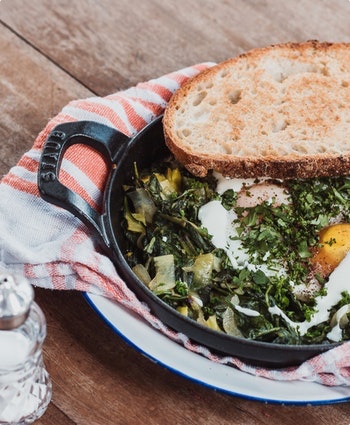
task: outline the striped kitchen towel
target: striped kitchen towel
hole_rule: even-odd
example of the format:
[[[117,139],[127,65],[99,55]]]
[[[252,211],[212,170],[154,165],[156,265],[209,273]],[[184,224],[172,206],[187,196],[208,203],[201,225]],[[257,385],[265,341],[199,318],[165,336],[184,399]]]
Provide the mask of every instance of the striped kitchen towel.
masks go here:
[[[331,386],[340,385],[350,385],[350,343],[346,343],[306,362],[298,367],[276,370],[253,367],[235,358],[217,356],[204,347],[192,343],[185,335],[174,332],[152,315],[147,306],[139,301],[118,275],[110,259],[95,249],[93,241],[88,230],[82,222],[66,211],[48,203],[40,198],[37,185],[37,171],[43,145],[49,134],[56,125],[66,122],[89,120],[104,124],[117,129],[129,137],[134,135],[163,112],[172,94],[187,80],[213,63],[203,63],[139,84],[132,88],[104,97],[95,97],[71,102],[55,117],[48,124],[38,136],[33,146],[2,179],[0,185],[0,272],[23,275],[35,286],[52,289],[85,291],[109,297],[141,316],[153,326],[188,349],[205,356],[214,361],[231,365],[251,374],[277,380],[308,380]],[[101,203],[107,170],[104,160],[87,146],[74,146],[67,151],[61,166],[60,178],[97,209]]]

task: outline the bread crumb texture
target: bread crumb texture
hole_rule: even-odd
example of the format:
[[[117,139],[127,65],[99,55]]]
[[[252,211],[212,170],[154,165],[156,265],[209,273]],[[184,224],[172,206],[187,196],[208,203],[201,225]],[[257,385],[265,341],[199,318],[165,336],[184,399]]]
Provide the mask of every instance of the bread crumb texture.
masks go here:
[[[164,120],[165,134],[169,147],[187,162],[196,167],[209,168],[217,163],[224,162],[229,169],[229,162],[246,161],[266,160],[287,162],[308,158],[314,162],[317,158],[338,157],[350,154],[350,44],[342,43],[324,43],[311,41],[303,43],[291,43],[271,46],[254,50],[219,64],[197,76],[179,90],[173,97],[165,113]],[[323,165],[317,162],[314,166],[307,164],[311,169]],[[190,160],[186,155],[196,156]]]

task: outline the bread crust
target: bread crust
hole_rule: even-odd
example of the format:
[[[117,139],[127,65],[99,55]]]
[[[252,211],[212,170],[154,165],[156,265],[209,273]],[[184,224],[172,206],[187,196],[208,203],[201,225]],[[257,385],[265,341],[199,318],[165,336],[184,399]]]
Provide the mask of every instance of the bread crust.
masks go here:
[[[305,178],[346,175],[350,174],[350,43],[328,43],[312,40],[307,42],[278,44],[256,49],[225,61],[204,71],[184,84],[173,96],[164,112],[163,123],[166,144],[180,162],[194,175],[204,177],[209,170],[215,170],[226,176],[243,178],[266,176],[277,178]]]

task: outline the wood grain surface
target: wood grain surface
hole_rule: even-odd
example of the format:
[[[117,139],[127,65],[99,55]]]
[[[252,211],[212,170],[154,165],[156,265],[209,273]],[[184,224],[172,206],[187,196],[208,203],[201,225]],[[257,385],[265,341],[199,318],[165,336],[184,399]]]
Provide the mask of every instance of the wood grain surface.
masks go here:
[[[251,48],[282,42],[315,39],[323,41],[350,41],[350,2],[346,0],[154,0],[62,0],[55,2],[48,0],[0,0],[0,175],[4,175],[32,145],[35,137],[50,119],[70,100],[96,95],[103,96],[183,67],[204,61],[219,62]],[[42,425],[188,424],[286,424],[350,424],[350,403],[315,406],[287,406],[264,403],[220,393],[194,383],[150,361],[115,334],[93,311],[81,294],[36,289],[36,300],[44,311],[48,325],[48,334],[44,347],[44,358],[53,382],[53,397],[46,414],[36,423]]]

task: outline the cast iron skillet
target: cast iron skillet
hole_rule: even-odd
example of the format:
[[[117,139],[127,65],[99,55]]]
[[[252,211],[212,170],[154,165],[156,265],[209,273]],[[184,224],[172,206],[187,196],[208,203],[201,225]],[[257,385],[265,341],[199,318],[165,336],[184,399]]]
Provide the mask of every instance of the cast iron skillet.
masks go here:
[[[148,304],[154,314],[170,327],[186,335],[196,342],[207,347],[215,353],[235,356],[248,363],[259,366],[276,368],[297,365],[309,358],[326,351],[338,344],[303,345],[297,346],[259,342],[230,336],[222,332],[218,332],[201,325],[177,312],[152,293],[135,275],[124,258],[126,243],[124,231],[121,225],[122,218],[123,194],[122,186],[131,182],[133,178],[133,165],[135,160],[140,170],[165,157],[169,152],[164,141],[161,116],[131,139],[110,127],[90,121],[83,121],[58,125],[51,133],[46,141],[39,165],[38,180],[39,191],[43,199],[66,209],[76,216],[90,228],[97,243],[111,259],[120,275],[140,299]],[[58,178],[61,163],[66,149],[75,144],[86,144],[100,152],[111,165],[110,175],[105,189],[102,213],[98,213],[84,200],[61,183]]]

